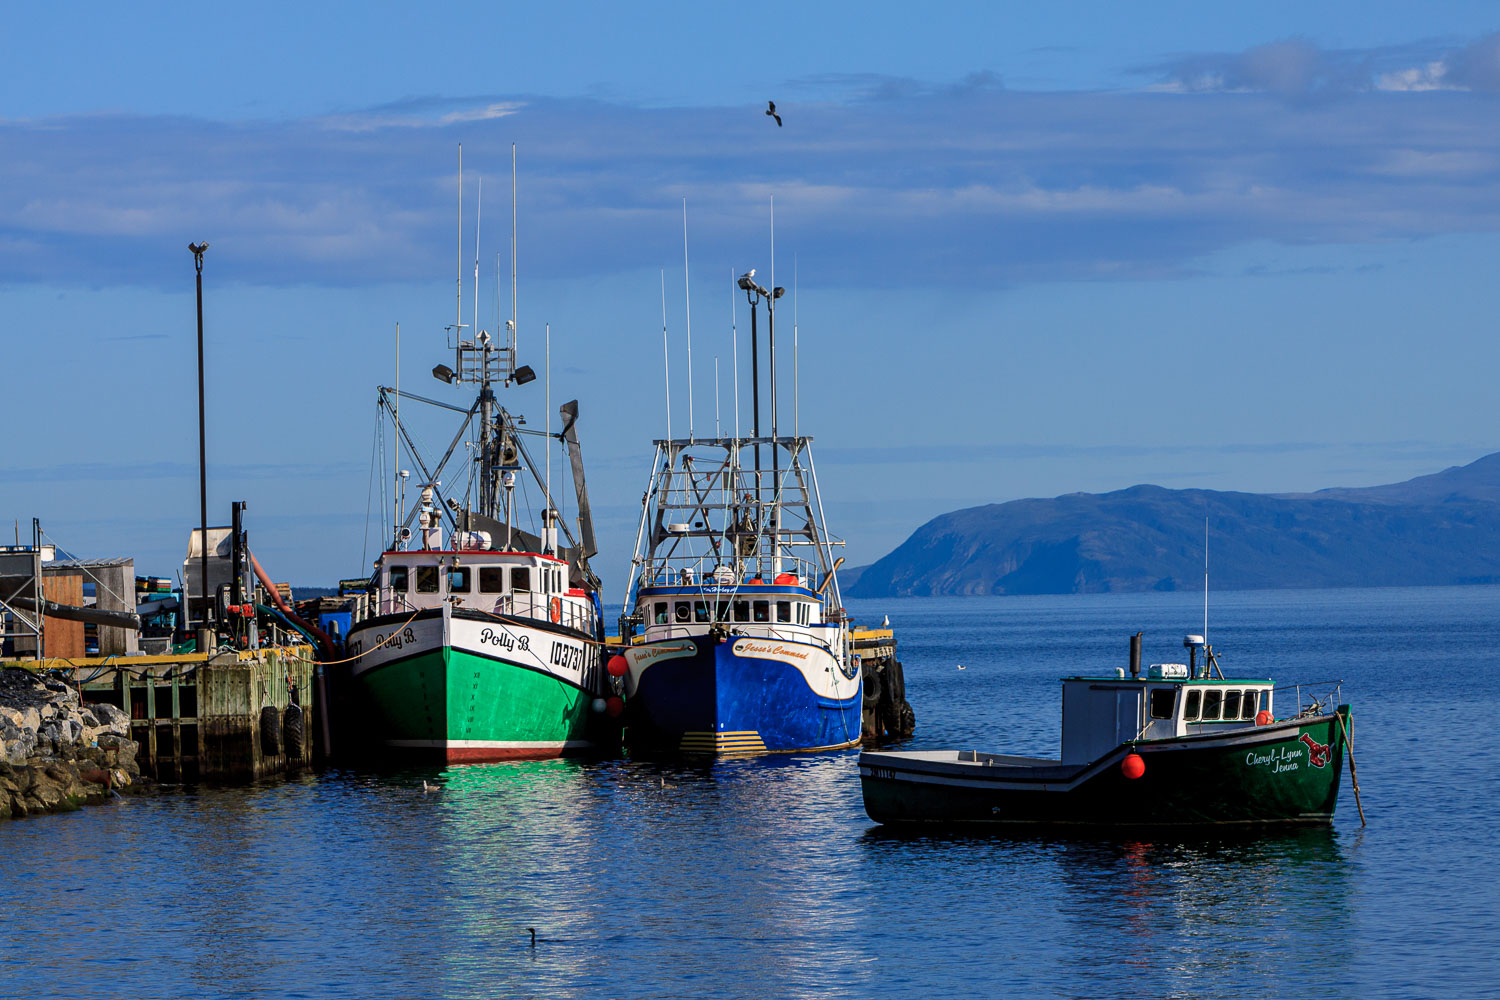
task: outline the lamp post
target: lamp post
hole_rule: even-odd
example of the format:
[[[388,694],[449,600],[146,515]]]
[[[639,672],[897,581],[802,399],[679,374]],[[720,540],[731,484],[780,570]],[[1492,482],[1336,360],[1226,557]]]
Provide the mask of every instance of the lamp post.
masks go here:
[[[189,248],[194,256],[196,277],[197,316],[198,406],[200,469],[200,521],[201,589],[203,602],[202,623],[207,625],[211,619],[208,591],[208,572],[206,478],[205,391],[204,376],[202,271],[204,253],[210,245],[205,241],[198,243],[190,243]]]

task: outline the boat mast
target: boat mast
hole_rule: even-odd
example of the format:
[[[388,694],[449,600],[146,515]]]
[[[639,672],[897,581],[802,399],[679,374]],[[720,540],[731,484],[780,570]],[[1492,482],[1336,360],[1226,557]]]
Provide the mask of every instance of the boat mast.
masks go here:
[[[771,579],[781,573],[781,485],[779,467],[779,448],[775,337],[774,332],[774,314],[775,302],[783,290],[776,287],[774,277],[774,194],[770,198],[771,274],[771,294],[768,300],[768,325],[772,434],[772,480],[773,484],[771,553],[772,557]]]

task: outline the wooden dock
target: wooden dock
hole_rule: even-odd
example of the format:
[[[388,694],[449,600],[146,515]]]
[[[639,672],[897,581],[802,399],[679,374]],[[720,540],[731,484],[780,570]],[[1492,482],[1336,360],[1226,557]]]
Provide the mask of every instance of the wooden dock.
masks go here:
[[[84,703],[109,703],[129,714],[132,738],[138,743],[141,769],[159,781],[235,781],[259,778],[311,765],[313,757],[316,676],[313,649],[307,645],[237,652],[225,649],[216,653],[0,660],[0,667],[17,667],[56,676],[79,689]]]

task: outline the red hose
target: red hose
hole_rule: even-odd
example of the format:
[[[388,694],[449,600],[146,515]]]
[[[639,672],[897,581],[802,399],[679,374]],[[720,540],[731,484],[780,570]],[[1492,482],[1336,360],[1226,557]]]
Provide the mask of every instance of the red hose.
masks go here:
[[[252,568],[273,602],[289,619],[316,637],[323,646],[325,656],[331,659],[336,657],[337,644],[322,630],[299,617],[286,603],[252,552],[246,549]]]

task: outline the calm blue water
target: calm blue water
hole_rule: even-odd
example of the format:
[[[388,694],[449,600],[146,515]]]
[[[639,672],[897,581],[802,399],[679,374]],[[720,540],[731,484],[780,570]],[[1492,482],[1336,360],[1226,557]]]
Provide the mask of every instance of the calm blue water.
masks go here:
[[[1216,594],[1209,633],[1228,671],[1292,682],[1341,678],[1356,715],[1355,749],[1369,827],[1361,831],[1347,781],[1332,831],[1183,841],[996,836],[891,836],[864,817],[852,753],[726,761],[708,766],[567,762],[467,767],[375,777],[340,772],[251,788],[176,794],[0,826],[6,885],[0,927],[0,995],[52,997],[256,996],[355,997],[900,997],[1024,995],[1050,997],[1500,997],[1499,783],[1500,587]],[[1181,634],[1202,629],[1202,606],[1189,594],[856,602],[865,622],[889,613],[898,630],[921,746],[1055,752],[1061,674],[1126,664],[1129,633],[1144,629],[1146,661],[1181,660]],[[417,786],[437,777],[447,789],[425,798]],[[550,940],[526,948],[528,925]]]

